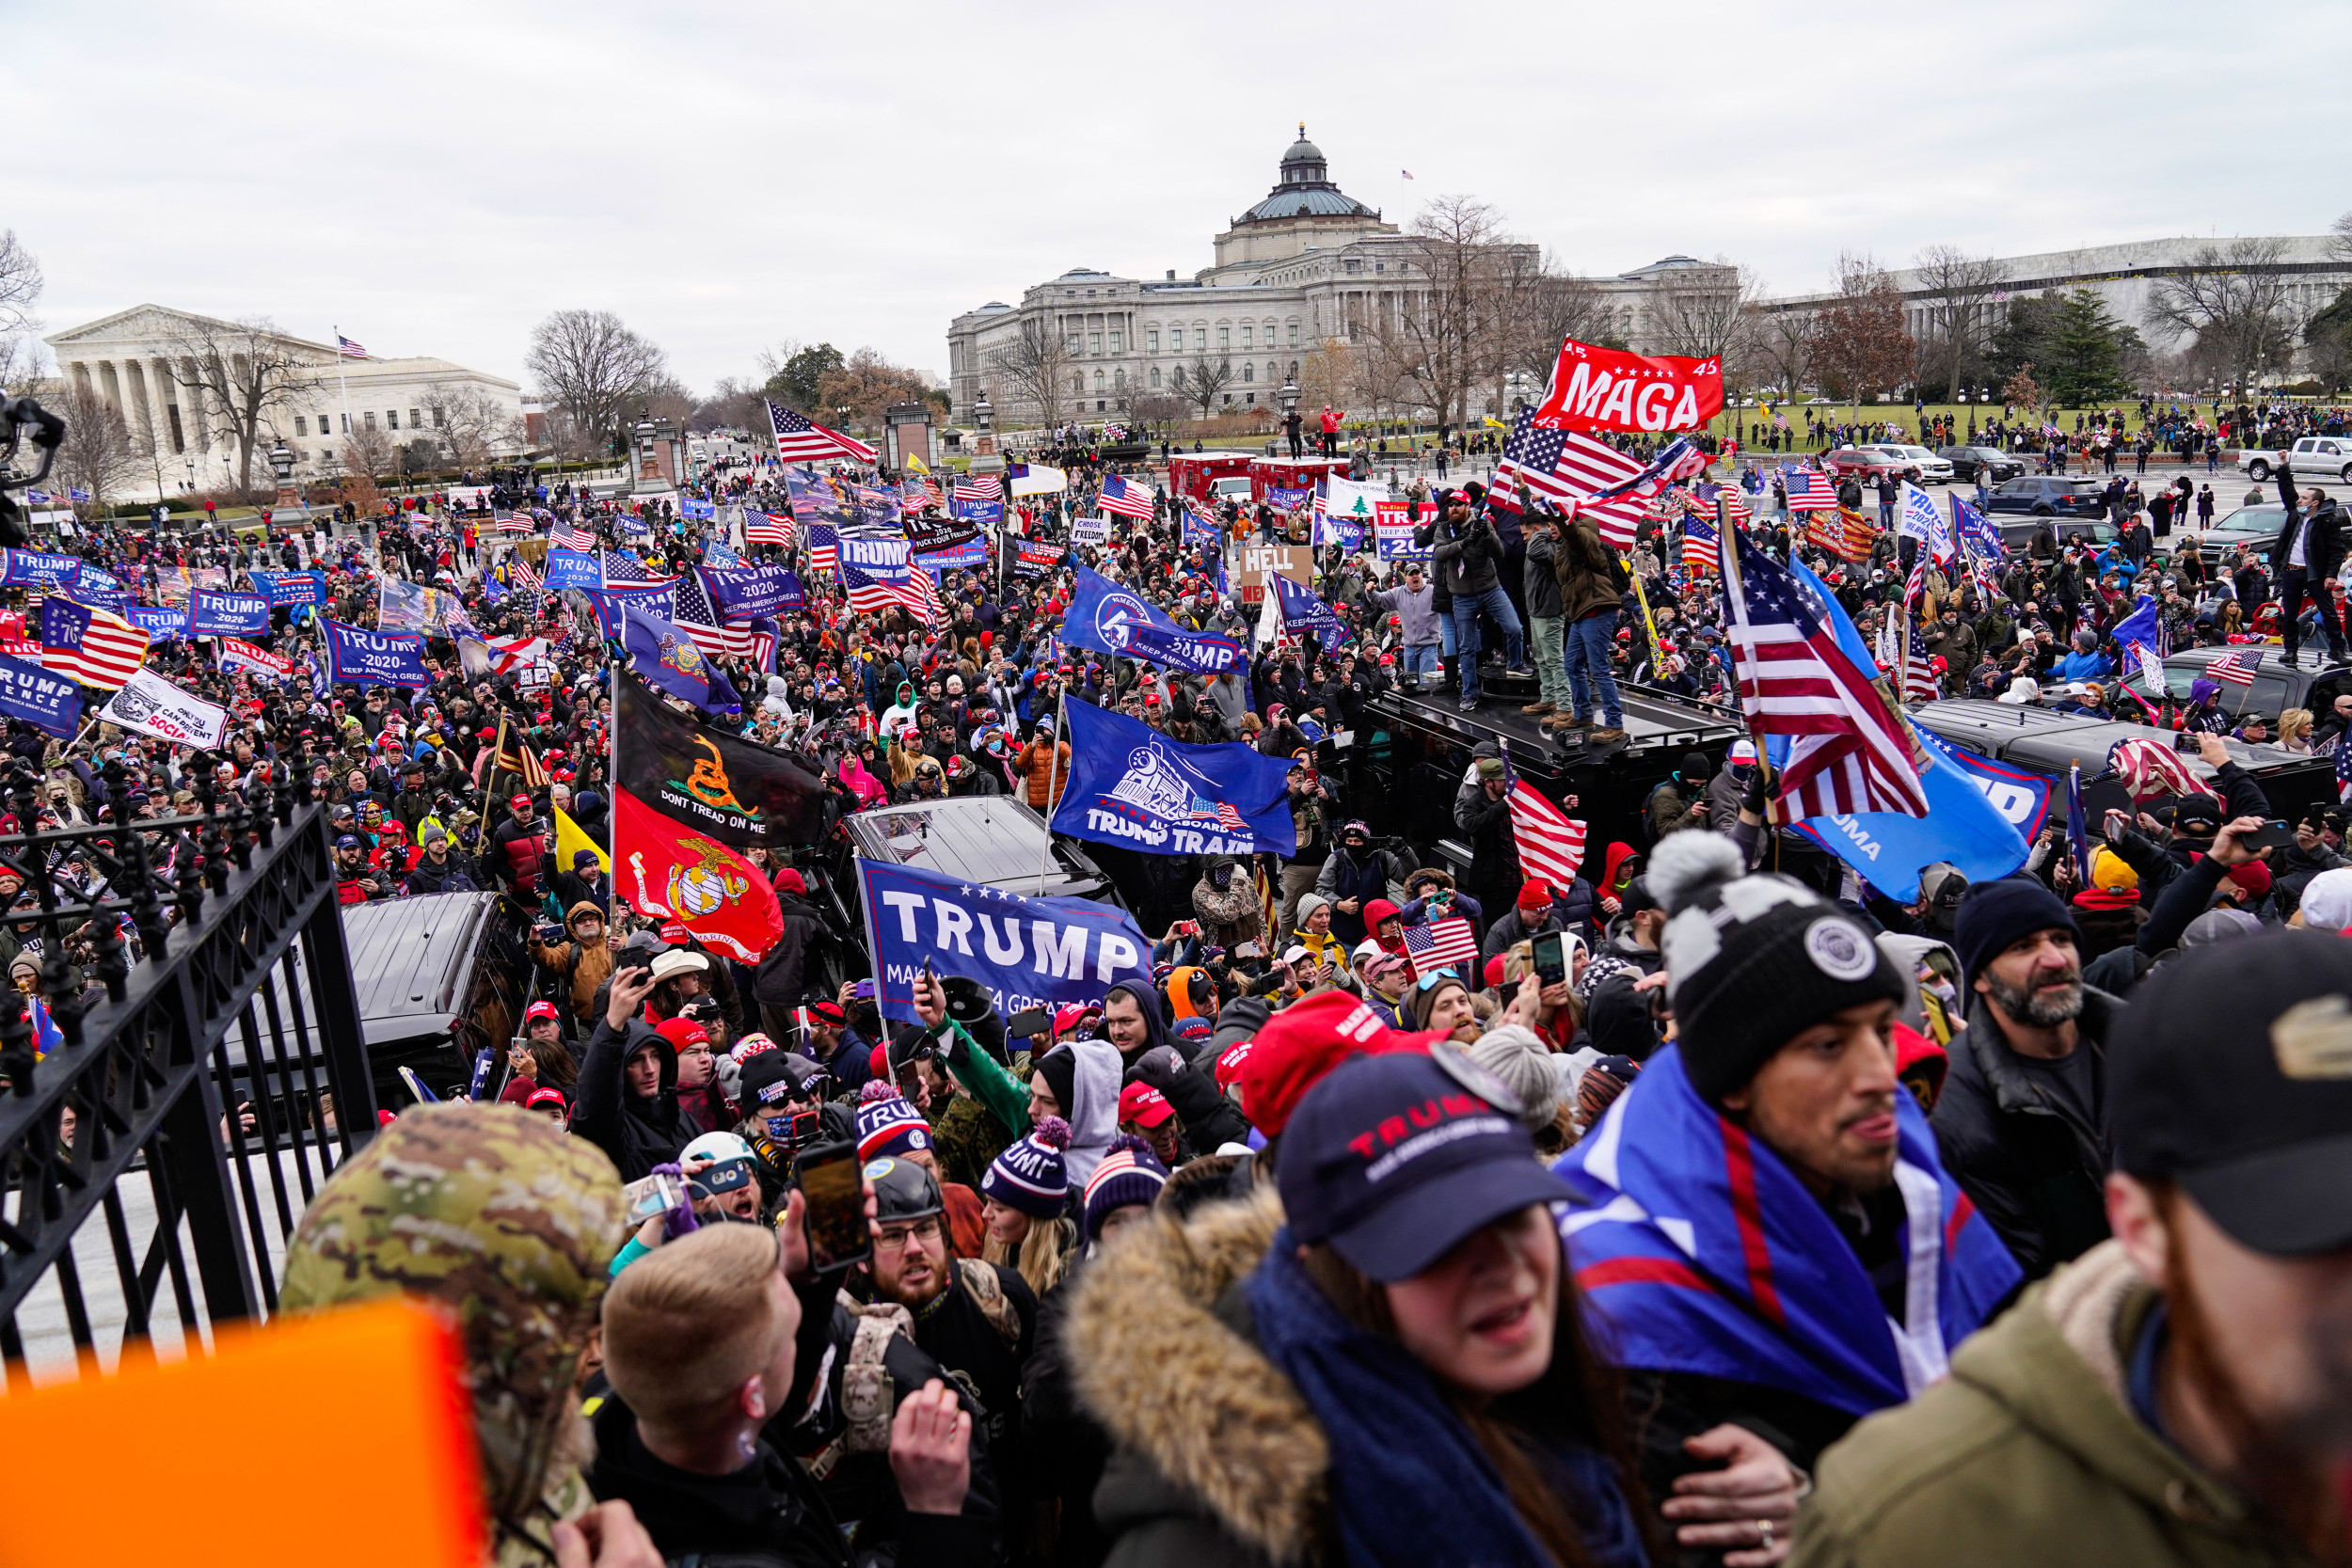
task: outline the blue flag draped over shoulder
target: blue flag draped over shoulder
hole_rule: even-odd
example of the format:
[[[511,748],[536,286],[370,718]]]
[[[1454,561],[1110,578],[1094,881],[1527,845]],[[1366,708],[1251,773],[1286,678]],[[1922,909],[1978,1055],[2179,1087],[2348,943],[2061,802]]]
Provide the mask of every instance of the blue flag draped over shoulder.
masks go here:
[[[1268,573],[1275,587],[1285,630],[1313,634],[1325,646],[1336,646],[1348,641],[1353,635],[1334,610],[1309,589],[1275,573]]]
[[[1227,639],[1184,630],[1137,595],[1088,568],[1080,566],[1075,569],[1075,594],[1063,617],[1062,641],[1073,645],[1184,670],[1212,673],[1238,667],[1243,662],[1241,646]]]
[[[1249,854],[1265,850],[1287,856],[1296,852],[1295,828],[1288,804],[1288,759],[1263,756],[1246,744],[1198,745],[1174,741],[1143,723],[1073,698],[1068,703],[1068,740],[1073,750],[1067,785],[1051,823],[1057,832],[1156,854]]]
[[[716,669],[685,631],[638,604],[620,606],[621,640],[636,672],[659,689],[710,711],[740,711],[741,700],[723,673]]]
[[[1151,946],[1131,916],[1114,907],[1073,897],[1032,897],[911,865],[862,858],[857,862],[877,977],[877,1008],[884,1018],[919,1022],[912,1002],[914,980],[929,958],[941,975],[971,978],[987,990],[1000,1017],[1031,1007],[1099,1001],[1107,987],[1124,980],[1151,983]]]
[[[1596,1129],[1552,1167],[1584,1195],[1560,1225],[1580,1293],[1600,1318],[1617,1365],[1724,1378],[1780,1388],[1860,1416],[1902,1402],[1947,1372],[1947,1353],[1977,1329],[2023,1276],[2004,1243],[1943,1168],[1927,1117],[1909,1092],[1894,1093],[1898,1129],[1897,1183],[1906,1211],[1906,1323],[1891,1321],[1860,1260],[1827,1212],[1772,1149],[1699,1098],[1672,1045],[1656,1053]]]

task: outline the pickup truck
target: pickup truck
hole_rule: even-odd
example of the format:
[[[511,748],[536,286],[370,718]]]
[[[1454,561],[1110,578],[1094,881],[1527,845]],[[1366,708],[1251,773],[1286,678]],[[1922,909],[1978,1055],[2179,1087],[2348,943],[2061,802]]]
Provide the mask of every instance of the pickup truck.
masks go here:
[[[2266,482],[2277,469],[2287,466],[2298,474],[2312,479],[2331,476],[2343,483],[2352,483],[2352,436],[2314,436],[2298,438],[2289,450],[2247,449],[2239,453],[2238,466],[2256,483]]]

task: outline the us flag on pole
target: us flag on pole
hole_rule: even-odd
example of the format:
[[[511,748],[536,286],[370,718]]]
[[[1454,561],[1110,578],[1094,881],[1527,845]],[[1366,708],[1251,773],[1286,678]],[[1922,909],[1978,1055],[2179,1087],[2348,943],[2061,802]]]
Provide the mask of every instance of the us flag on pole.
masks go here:
[[[812,522],[808,526],[808,546],[812,569],[835,572],[838,568],[838,532],[832,525]]]
[[[580,551],[593,550],[596,546],[595,539],[587,530],[566,521],[559,521],[551,527],[549,540],[552,547]]]
[[[1403,942],[1418,976],[1423,976],[1449,965],[1476,966],[1479,957],[1477,941],[1467,918],[1454,916],[1432,923],[1427,922],[1404,928]]]
[[[2215,680],[2250,688],[2263,657],[2260,650],[2238,650],[2223,656],[2208,664],[2204,673]]]
[[[1120,476],[1112,475],[1104,480],[1099,496],[1100,508],[1104,514],[1114,513],[1145,521],[1150,521],[1153,515],[1152,495],[1144,487]]]
[[[1776,821],[1878,811],[1925,817],[1929,811],[1910,736],[1866,673],[1853,665],[1785,569],[1743,540],[1735,540],[1740,592],[1726,582],[1726,625],[1741,706],[1757,736],[1783,735],[1792,738],[1780,793],[1773,801]]]
[[[722,618],[703,581],[700,568],[689,568],[672,585],[672,613],[669,618],[707,656],[750,659],[754,652],[753,636],[750,626],[733,626],[722,625]]]
[[[788,463],[818,463],[849,459],[867,465],[875,461],[877,454],[872,447],[811,421],[800,414],[769,402],[767,406],[776,445],[781,457]]]
[[[745,536],[748,544],[790,546],[794,541],[794,520],[789,514],[762,511],[747,511],[745,515]]]
[[[919,568],[910,569],[906,584],[891,584],[879,580],[854,566],[844,563],[839,568],[851,608],[862,613],[882,613],[895,604],[903,607],[930,626],[938,625],[942,612],[929,574]]]
[[[518,584],[532,594],[535,601],[544,598],[543,583],[540,577],[532,568],[529,562],[517,556],[512,562],[511,575]]]
[[[1941,694],[1919,628],[1915,625],[1911,628],[1903,673],[1903,699],[1906,703],[1935,701]]]
[[[338,356],[365,358],[368,353],[362,345],[342,336],[337,332]]]
[[[1522,778],[1514,781],[1508,799],[1511,822],[1523,879],[1543,879],[1561,889],[1575,880],[1585,851],[1586,824],[1571,818]]]
[[[969,501],[993,501],[1002,499],[1002,486],[993,476],[978,479],[967,477],[959,478],[955,481],[953,494],[955,499]]]
[[[1687,571],[1719,572],[1719,541],[1716,526],[1695,513],[1688,513],[1683,521],[1683,563]]]
[[[534,521],[527,515],[510,513],[495,518],[495,530],[501,533],[520,534],[530,534],[535,532]]]
[[[1782,475],[1788,498],[1788,509],[1791,512],[1835,510],[1838,505],[1829,475],[1808,469],[1784,469]]]

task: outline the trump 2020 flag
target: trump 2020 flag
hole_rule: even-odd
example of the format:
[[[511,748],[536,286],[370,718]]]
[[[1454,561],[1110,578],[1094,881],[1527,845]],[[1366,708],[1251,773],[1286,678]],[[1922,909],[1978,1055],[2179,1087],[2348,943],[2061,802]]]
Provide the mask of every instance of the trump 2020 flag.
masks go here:
[[[1336,646],[1347,642],[1353,635],[1331,608],[1309,589],[1277,574],[1268,573],[1275,587],[1285,630],[1295,633],[1312,633],[1325,646]]]
[[[1177,742],[1143,723],[1073,698],[1068,703],[1068,740],[1073,750],[1067,785],[1051,823],[1057,832],[1156,854],[1250,854],[1264,850],[1287,856],[1296,851],[1295,827],[1288,805],[1288,759],[1265,756],[1245,744],[1200,745]]]
[[[877,969],[877,1007],[884,1018],[919,1022],[913,1005],[913,982],[929,959],[939,974],[970,978],[986,990],[999,1014],[1099,1000],[1108,986],[1127,979],[1151,983],[1151,945],[1130,915],[1107,905],[1073,897],[1032,897],[914,866],[862,858],[858,862],[870,950]]]
[[[1239,666],[1243,660],[1240,645],[1227,639],[1186,631],[1128,590],[1083,565],[1075,569],[1075,594],[1063,618],[1062,641],[1068,644],[1185,670],[1211,673]]]

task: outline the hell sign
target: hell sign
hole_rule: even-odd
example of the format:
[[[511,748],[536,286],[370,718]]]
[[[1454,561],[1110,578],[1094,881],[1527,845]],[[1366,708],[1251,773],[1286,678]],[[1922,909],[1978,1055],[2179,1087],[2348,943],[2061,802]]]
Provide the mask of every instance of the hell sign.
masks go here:
[[[1635,355],[1565,339],[1545,397],[1532,420],[1542,428],[1653,433],[1699,430],[1724,406],[1721,358],[1699,359]]]
[[[1267,592],[1266,579],[1271,575],[1280,575],[1304,587],[1311,587],[1312,549],[1303,545],[1252,545],[1243,546],[1240,553],[1241,597],[1244,603],[1263,603]]]

